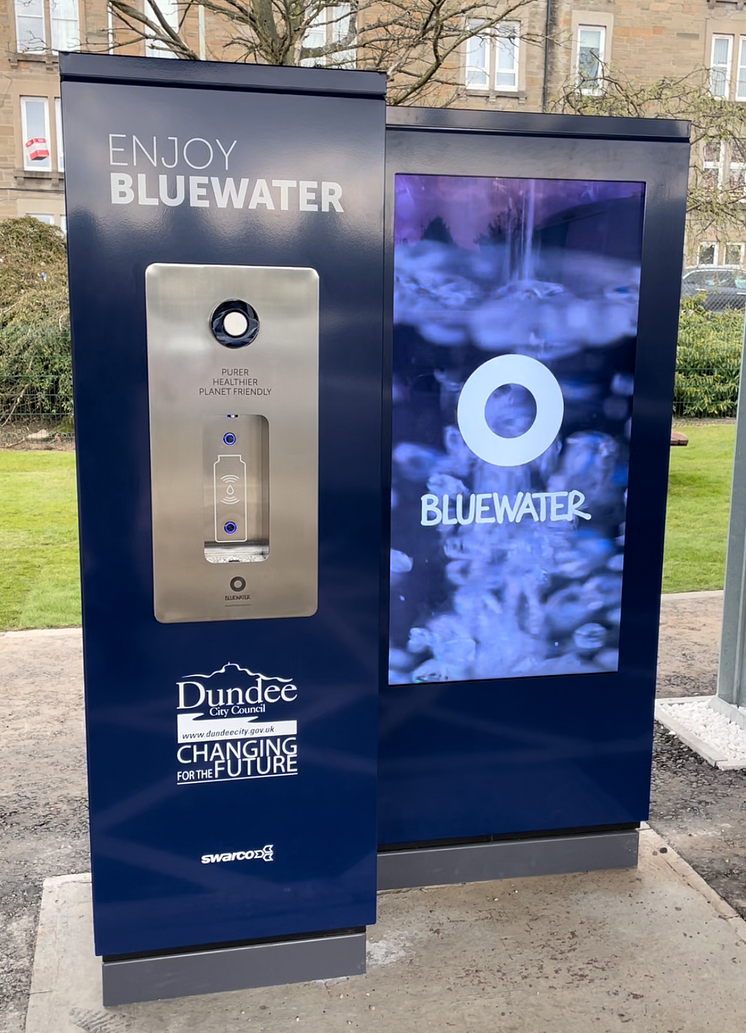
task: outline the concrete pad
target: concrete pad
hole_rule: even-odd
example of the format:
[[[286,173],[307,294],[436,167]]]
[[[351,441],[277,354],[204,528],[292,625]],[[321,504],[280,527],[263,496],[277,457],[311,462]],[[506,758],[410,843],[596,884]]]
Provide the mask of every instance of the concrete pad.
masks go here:
[[[369,933],[367,976],[104,1009],[101,1005],[99,961],[92,956],[89,876],[81,875],[47,880],[44,891],[26,1033],[230,1033],[247,1030],[264,1033],[304,1030],[314,1033],[346,1033],[351,1029],[383,1033],[510,1033],[653,1031],[657,1033],[741,1033],[746,1026],[746,923],[649,828],[641,833],[640,865],[637,869],[386,892],[379,895],[379,922]]]

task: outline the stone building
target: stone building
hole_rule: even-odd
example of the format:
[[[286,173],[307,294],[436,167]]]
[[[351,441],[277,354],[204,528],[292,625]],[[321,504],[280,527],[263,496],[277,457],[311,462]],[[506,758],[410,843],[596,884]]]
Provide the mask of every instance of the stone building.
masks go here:
[[[471,39],[448,71],[449,84],[422,103],[437,100],[461,107],[491,107],[520,111],[542,111],[571,82],[587,93],[603,89],[603,65],[611,65],[630,78],[654,79],[704,66],[709,67],[712,93],[746,103],[746,13],[743,0],[532,0],[499,26]],[[95,51],[164,56],[164,51],[142,40],[128,45],[104,0],[0,0],[0,31],[7,44],[0,54],[1,69],[6,86],[0,108],[0,218],[29,214],[65,228],[63,188],[64,172],[56,51],[81,47]],[[222,25],[202,8],[191,8],[182,28],[196,54],[207,59],[235,59]],[[726,239],[701,239],[690,233],[686,263],[743,265],[746,229],[732,231]],[[707,166],[720,185],[743,190],[746,167],[724,146],[703,155]],[[162,0],[161,8],[169,23],[179,26],[177,0]],[[335,28],[319,24],[314,30],[317,45]],[[334,8],[337,26],[344,6]]]

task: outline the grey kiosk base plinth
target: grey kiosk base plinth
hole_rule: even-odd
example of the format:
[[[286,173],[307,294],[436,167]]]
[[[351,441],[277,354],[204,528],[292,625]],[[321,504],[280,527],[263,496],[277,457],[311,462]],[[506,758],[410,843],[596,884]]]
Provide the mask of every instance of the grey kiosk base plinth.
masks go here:
[[[365,974],[366,933],[361,931],[293,940],[135,958],[102,961],[103,1005],[110,1006],[166,999]]]
[[[107,1006],[365,974],[366,932],[356,931],[342,934],[156,956],[102,962],[103,1004]],[[638,828],[621,830],[406,849],[381,852],[378,857],[378,889],[385,890],[634,867],[638,859]]]
[[[387,851],[378,854],[378,889],[383,890],[472,882],[634,867],[638,860],[638,828],[631,829],[528,838],[517,840],[471,843]]]

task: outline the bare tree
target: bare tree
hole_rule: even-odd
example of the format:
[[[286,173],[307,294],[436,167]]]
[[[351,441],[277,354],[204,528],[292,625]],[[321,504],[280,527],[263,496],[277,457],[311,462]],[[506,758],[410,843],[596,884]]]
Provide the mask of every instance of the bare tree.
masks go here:
[[[725,238],[736,228],[743,235],[746,218],[746,112],[742,104],[714,94],[710,70],[698,68],[683,76],[662,78],[649,82],[633,81],[607,65],[601,68],[597,81],[589,88],[576,81],[567,83],[553,104],[555,110],[580,114],[613,115],[687,120],[691,123],[692,154],[687,205],[690,229],[698,235],[708,232]]]
[[[178,20],[166,17],[164,0],[147,0],[142,9],[130,0],[109,0],[119,24],[127,30],[125,42],[145,39],[150,47],[167,51],[180,59],[199,60],[199,54],[188,30],[190,13],[202,7],[214,24],[219,24],[227,40],[218,56],[232,61],[279,65],[322,65],[326,67],[355,67],[387,73],[389,103],[395,105],[420,100],[438,90],[441,104],[448,101],[448,87],[454,92],[459,84],[462,50],[470,39],[495,30],[498,25],[545,0],[502,0],[488,4],[467,0],[357,0],[341,5],[327,0],[177,0]],[[543,41],[541,33],[522,33],[522,39],[529,44]]]

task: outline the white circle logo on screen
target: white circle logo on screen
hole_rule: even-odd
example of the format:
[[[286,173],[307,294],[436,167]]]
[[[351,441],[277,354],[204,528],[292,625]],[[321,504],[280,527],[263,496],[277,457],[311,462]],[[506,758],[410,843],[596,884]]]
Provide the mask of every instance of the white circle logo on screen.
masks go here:
[[[477,368],[465,382],[458,401],[457,420],[461,434],[468,447],[481,459],[495,466],[508,467],[524,465],[539,457],[555,441],[562,423],[564,412],[564,402],[560,385],[549,369],[538,360],[522,355],[510,354],[492,358]],[[487,402],[494,391],[508,383],[523,387],[533,395],[536,405],[536,417],[530,428],[518,437],[507,438],[496,434],[487,423],[485,413]]]

